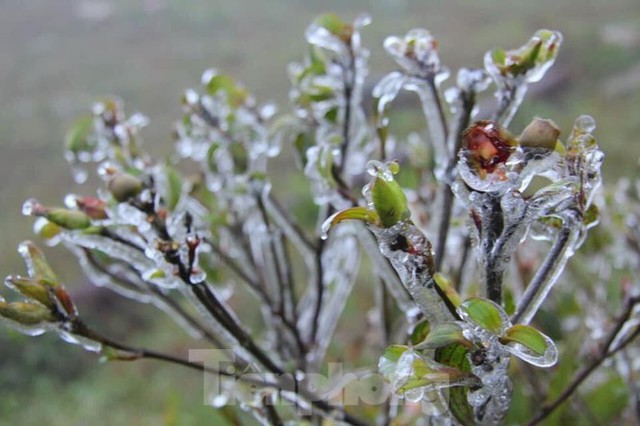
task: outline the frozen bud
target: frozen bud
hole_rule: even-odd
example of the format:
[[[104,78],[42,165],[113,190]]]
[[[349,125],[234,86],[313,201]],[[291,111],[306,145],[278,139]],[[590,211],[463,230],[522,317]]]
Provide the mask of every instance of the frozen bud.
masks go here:
[[[76,230],[85,229],[91,226],[91,219],[84,212],[72,210],[68,210],[63,208],[48,208],[44,214],[44,217],[53,223],[63,228],[71,230]]]
[[[55,298],[59,305],[64,311],[68,316],[75,317],[77,316],[77,311],[75,306],[70,296],[63,286],[56,286],[53,290]]]
[[[485,67],[490,74],[496,79],[511,78],[525,78],[527,82],[536,82],[540,80],[555,61],[560,46],[562,42],[562,36],[558,31],[542,30],[538,30],[534,35],[526,44],[516,49],[506,51],[503,49],[497,48],[490,51],[485,55]]]
[[[143,187],[142,181],[136,177],[126,173],[120,173],[113,177],[108,183],[108,189],[117,202],[125,202],[139,194],[142,191]]]
[[[23,241],[18,247],[18,251],[24,260],[29,272],[30,277],[42,279],[50,286],[54,286],[58,284],[59,280],[53,270],[50,266],[43,252],[31,241]]]
[[[381,177],[376,177],[372,185],[372,198],[376,213],[378,214],[380,221],[384,227],[390,227],[401,221],[409,218],[410,214],[408,208],[406,196],[401,188],[395,180],[389,181]]]
[[[520,145],[524,147],[537,148],[542,148],[550,150],[554,150],[560,134],[560,130],[556,124],[552,120],[535,117],[532,121],[523,131],[518,138]]]
[[[55,305],[55,303],[51,296],[49,288],[42,279],[17,276],[10,276],[5,279],[5,285],[8,287],[13,289],[28,298],[38,302],[51,310]]]
[[[46,307],[36,303],[24,302],[16,302],[8,303],[0,300],[0,316],[26,326],[32,326],[44,323],[54,322],[54,317],[50,310]]]
[[[314,23],[319,26],[325,28],[328,32],[337,37],[345,43],[350,43],[352,37],[354,32],[354,27],[350,23],[346,23],[335,14],[328,13],[322,15],[317,18]]]
[[[78,209],[83,212],[92,219],[100,220],[108,218],[106,211],[106,203],[103,201],[95,197],[75,197],[75,203]]]
[[[483,120],[475,123],[469,128],[464,133],[465,152],[470,164],[480,176],[484,178],[486,174],[494,172],[497,166],[505,163],[516,147],[517,142],[509,132],[494,121]]]

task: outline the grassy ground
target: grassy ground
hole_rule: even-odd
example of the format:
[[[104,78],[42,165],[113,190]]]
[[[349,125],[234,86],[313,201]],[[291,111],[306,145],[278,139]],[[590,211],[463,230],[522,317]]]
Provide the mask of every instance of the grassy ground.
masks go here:
[[[73,186],[61,152],[61,139],[72,118],[87,109],[92,100],[112,93],[122,97],[132,110],[142,110],[153,119],[146,134],[147,147],[160,157],[171,153],[170,132],[173,120],[179,116],[179,97],[184,88],[196,84],[203,69],[214,66],[242,80],[262,100],[273,99],[285,108],[288,86],[285,63],[300,58],[305,46],[302,34],[309,21],[321,11],[334,11],[349,18],[364,10],[371,13],[375,23],[364,31],[365,42],[372,50],[372,76],[380,76],[394,67],[380,47],[385,35],[402,33],[416,26],[429,28],[441,41],[442,60],[451,68],[481,65],[483,52],[493,46],[515,47],[525,41],[537,28],[546,27],[561,30],[566,38],[555,71],[569,76],[549,95],[529,100],[513,125],[518,130],[532,115],[551,116],[567,131],[576,115],[587,112],[597,118],[601,144],[608,157],[604,169],[610,179],[634,172],[640,148],[635,139],[639,132],[640,85],[631,72],[640,62],[640,4],[635,0],[587,1],[551,0],[506,3],[495,0],[462,1],[331,1],[275,0],[270,2],[196,1],[192,2],[103,0],[57,2],[34,0],[27,2],[0,2],[0,207],[1,274],[23,271],[15,246],[23,238],[31,238],[31,221],[18,215],[22,200],[33,195],[48,204],[58,203]],[[93,358],[50,338],[26,339],[1,329],[0,334],[0,424],[113,424],[115,420],[128,424],[170,424],[175,413],[180,413],[180,424],[197,423],[213,415],[200,402],[200,378],[145,365],[95,365]],[[188,347],[188,341],[166,337],[170,325],[162,322],[131,328],[128,339],[145,341],[154,347],[177,351]],[[62,249],[47,252],[72,288],[83,283]],[[620,91],[615,85],[631,74],[631,85]],[[140,309],[129,304],[120,307],[129,312]],[[113,322],[113,316],[104,316],[106,322]]]

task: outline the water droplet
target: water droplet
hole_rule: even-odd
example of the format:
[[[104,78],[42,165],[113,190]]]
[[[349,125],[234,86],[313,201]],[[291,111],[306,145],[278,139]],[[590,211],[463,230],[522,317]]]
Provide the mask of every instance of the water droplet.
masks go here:
[[[591,116],[587,115],[581,115],[575,120],[574,127],[575,127],[585,133],[592,133],[596,128],[596,122]]]
[[[31,216],[39,214],[42,211],[43,207],[36,198],[30,198],[23,203],[21,211],[24,216]]]

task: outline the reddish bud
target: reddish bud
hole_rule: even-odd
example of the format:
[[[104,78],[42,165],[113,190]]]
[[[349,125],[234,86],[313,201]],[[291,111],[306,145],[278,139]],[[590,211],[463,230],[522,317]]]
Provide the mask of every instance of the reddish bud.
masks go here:
[[[498,165],[505,163],[513,151],[516,143],[514,138],[496,122],[485,120],[477,122],[465,131],[464,136],[465,146],[468,152],[470,159],[477,168],[477,172],[483,177],[488,173],[493,173]]]
[[[75,201],[78,208],[80,210],[92,219],[100,220],[108,218],[105,208],[106,206],[105,202],[95,197],[76,197]]]

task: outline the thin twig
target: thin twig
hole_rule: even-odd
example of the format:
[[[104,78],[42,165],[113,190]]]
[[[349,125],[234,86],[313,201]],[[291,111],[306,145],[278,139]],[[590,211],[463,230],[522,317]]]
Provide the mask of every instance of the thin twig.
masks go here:
[[[602,345],[598,356],[585,366],[575,375],[573,380],[555,400],[547,404],[543,405],[539,412],[528,424],[528,426],[533,426],[539,423],[551,414],[570,397],[578,388],[604,361],[622,350],[636,338],[640,335],[640,325],[631,334],[612,349],[611,346],[616,339],[623,326],[629,319],[634,309],[636,304],[640,303],[640,297],[631,297],[627,302],[624,311],[618,318],[615,324]]]
[[[565,249],[572,231],[568,227],[564,227],[558,234],[554,243],[542,264],[529,284],[519,301],[514,314],[510,320],[515,324],[520,322],[530,305],[538,294],[541,289],[552,273],[554,266]]]
[[[278,381],[271,381],[258,379],[255,374],[242,374],[220,370],[171,355],[139,347],[133,347],[110,339],[92,330],[79,320],[75,320],[72,325],[73,333],[100,343],[105,346],[119,350],[131,355],[123,359],[133,360],[138,359],[152,359],[179,365],[197,371],[235,379],[241,382],[265,388],[271,388],[283,391],[296,392],[297,396],[303,398],[314,408],[327,416],[354,426],[366,426],[366,423],[348,414],[343,407],[331,405],[326,401],[303,389],[299,389],[299,383],[288,375],[282,374],[278,376]]]
[[[147,287],[147,291],[151,292],[153,296],[157,297],[161,302],[166,304],[169,308],[178,315],[191,327],[198,331],[211,343],[216,347],[220,348],[223,346],[215,335],[211,333],[208,329],[191,315],[178,303],[151,284],[145,281]],[[127,278],[121,275],[113,273],[109,270],[97,260],[90,250],[84,249],[85,254],[90,264],[99,271],[107,275],[112,279],[136,290],[137,286]]]
[[[454,127],[449,134],[452,146],[448,164],[445,173],[446,178],[442,186],[442,211],[438,233],[435,257],[436,270],[440,271],[446,250],[446,245],[451,219],[454,195],[451,189],[451,182],[457,161],[458,153],[462,146],[464,129],[468,127],[471,117],[471,113],[475,104],[475,93],[471,92],[461,92],[460,97],[462,104],[461,111],[456,122]]]

